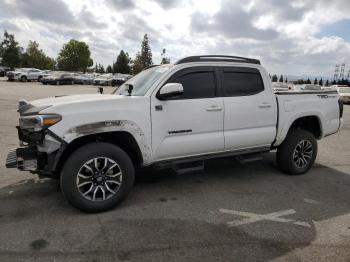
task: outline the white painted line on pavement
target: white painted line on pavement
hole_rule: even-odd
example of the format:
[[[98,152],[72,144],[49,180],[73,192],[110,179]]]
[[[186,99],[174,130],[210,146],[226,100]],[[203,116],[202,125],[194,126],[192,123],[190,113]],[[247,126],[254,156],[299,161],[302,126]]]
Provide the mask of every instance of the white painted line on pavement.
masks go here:
[[[284,210],[267,214],[259,214],[248,212],[232,210],[227,209],[219,208],[220,213],[236,215],[246,217],[246,218],[239,220],[235,220],[228,222],[227,223],[228,226],[232,227],[249,224],[261,221],[271,221],[283,223],[291,223],[295,225],[307,227],[311,227],[312,226],[308,223],[303,221],[297,221],[292,219],[282,218],[282,216],[284,216],[291,215],[296,213],[297,212],[293,209]]]

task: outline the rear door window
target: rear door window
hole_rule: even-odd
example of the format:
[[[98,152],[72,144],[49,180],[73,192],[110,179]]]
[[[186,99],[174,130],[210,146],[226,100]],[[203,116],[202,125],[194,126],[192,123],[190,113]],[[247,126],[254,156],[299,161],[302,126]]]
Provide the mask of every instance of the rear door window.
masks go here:
[[[224,92],[226,96],[244,96],[253,95],[261,92],[264,90],[264,86],[262,78],[260,74],[259,70],[252,68],[247,68],[233,67],[231,68],[223,68],[221,75],[222,77],[222,85]]]

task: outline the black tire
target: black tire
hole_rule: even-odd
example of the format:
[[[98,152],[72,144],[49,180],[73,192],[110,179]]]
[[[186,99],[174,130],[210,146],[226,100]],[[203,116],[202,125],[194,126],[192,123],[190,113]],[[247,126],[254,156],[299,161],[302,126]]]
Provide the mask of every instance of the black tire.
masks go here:
[[[21,76],[20,80],[21,78],[21,82],[27,82],[27,77],[25,76]]]
[[[61,174],[60,180],[62,192],[70,204],[77,208],[86,212],[100,212],[108,210],[116,206],[124,200],[133,187],[135,176],[135,170],[132,162],[129,156],[121,149],[117,146],[107,143],[97,142],[95,143],[88,144],[76,150],[69,158],[64,165]],[[120,180],[120,184],[113,194],[108,191],[102,194],[102,189],[98,190],[102,199],[86,199],[91,198],[89,194],[85,196],[82,194],[90,190],[94,198],[98,187],[102,187],[106,190],[108,190],[105,186],[107,182],[97,182],[92,184],[90,188],[85,191],[81,192],[81,186],[84,182],[79,184],[80,186],[78,189],[78,178],[78,172],[82,173],[84,171],[83,167],[90,161],[96,158],[107,158],[113,161],[117,164],[117,170],[120,170],[121,175],[117,176]],[[97,174],[91,176],[91,181],[93,181],[93,177],[100,177],[103,175],[95,175]],[[92,168],[96,167],[95,161],[91,162]],[[104,174],[107,181],[107,179],[109,169]],[[89,173],[91,169],[86,169],[85,172]],[[111,194],[107,199],[107,193]],[[99,171],[105,169],[100,167]],[[90,183],[85,186],[90,187]],[[113,162],[109,164],[114,165]]]
[[[55,83],[57,85],[61,85],[61,83],[58,79]]]
[[[38,77],[38,82],[41,82],[43,77],[41,76]]]
[[[290,131],[287,136],[284,142],[278,147],[277,152],[277,162],[281,170],[286,173],[290,175],[299,175],[304,174],[311,168],[315,161],[317,154],[317,142],[313,134],[307,131],[299,129],[295,129]]]

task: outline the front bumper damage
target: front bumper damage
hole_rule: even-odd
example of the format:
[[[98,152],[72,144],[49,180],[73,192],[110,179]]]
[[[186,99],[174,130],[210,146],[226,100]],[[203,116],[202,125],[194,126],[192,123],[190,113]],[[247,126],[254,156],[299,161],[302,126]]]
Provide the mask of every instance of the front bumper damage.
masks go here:
[[[20,143],[20,147],[14,149],[9,152],[6,161],[6,168],[16,168],[21,171],[29,171],[41,175],[50,177],[55,175],[55,170],[58,160],[60,154],[66,143],[48,129],[35,132],[28,131],[17,127],[18,131],[18,135]]]
[[[38,157],[37,152],[34,148],[30,147],[20,147],[9,152],[6,161],[6,167],[9,168],[16,168],[22,171],[36,171],[38,168]]]
[[[6,163],[6,168],[16,168],[21,171],[29,171],[40,175],[52,177],[55,173],[56,167],[60,156],[64,150],[67,143],[61,138],[54,133],[47,127],[36,128],[31,126],[31,122],[25,117],[39,114],[43,110],[50,106],[44,106],[36,107],[25,100],[19,100],[18,111],[23,118],[19,121],[20,125],[17,126],[19,142],[20,147],[10,151],[7,156]]]

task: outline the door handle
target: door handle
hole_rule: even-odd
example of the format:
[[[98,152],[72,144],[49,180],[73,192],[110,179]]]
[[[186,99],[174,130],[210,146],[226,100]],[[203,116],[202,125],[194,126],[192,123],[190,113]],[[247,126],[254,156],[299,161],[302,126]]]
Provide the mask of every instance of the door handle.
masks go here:
[[[212,106],[208,108],[206,108],[206,111],[221,111],[222,109],[222,107],[218,106]]]
[[[260,104],[259,107],[260,108],[270,108],[272,105],[266,102],[264,102]]]

